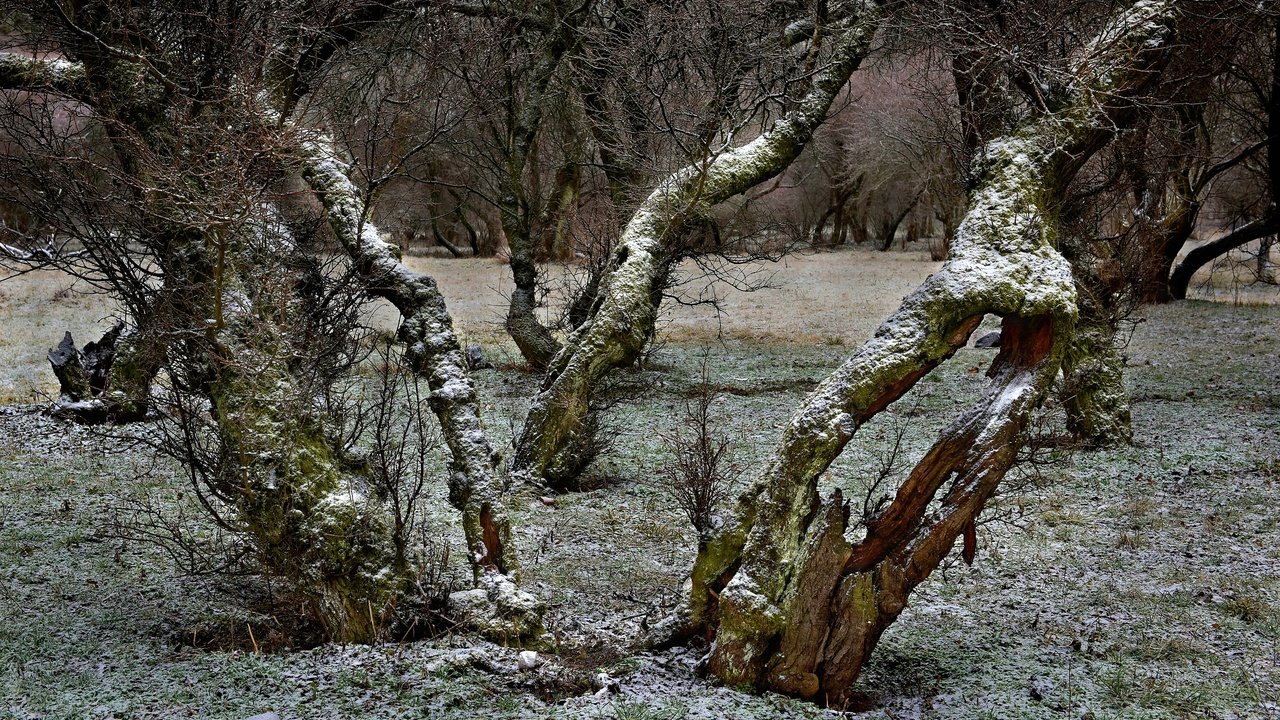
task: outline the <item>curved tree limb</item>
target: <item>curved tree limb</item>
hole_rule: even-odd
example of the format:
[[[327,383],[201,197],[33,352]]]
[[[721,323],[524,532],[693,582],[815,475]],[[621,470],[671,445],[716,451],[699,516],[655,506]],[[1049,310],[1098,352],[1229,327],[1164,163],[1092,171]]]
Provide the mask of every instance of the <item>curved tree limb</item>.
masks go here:
[[[1174,299],[1182,300],[1186,298],[1191,279],[1199,269],[1230,251],[1253,241],[1280,233],[1280,214],[1272,212],[1247,224],[1224,236],[1204,244],[1190,251],[1184,259],[1176,267],[1170,277],[1169,282],[1170,293]]]
[[[334,233],[368,283],[370,294],[390,301],[403,315],[398,333],[413,371],[426,377],[431,391],[428,401],[439,420],[445,440],[452,454],[449,501],[462,513],[463,527],[478,588],[454,594],[450,599],[456,610],[492,639],[505,642],[538,637],[543,633],[541,603],[515,586],[519,560],[504,497],[504,486],[496,468],[497,456],[489,444],[480,413],[477,395],[443,298],[433,278],[413,272],[400,262],[398,247],[383,240],[377,228],[367,221],[362,197],[347,175],[347,167],[323,137],[302,143],[302,175],[321,200]]]
[[[325,207],[330,226],[369,284],[369,293],[391,302],[403,315],[399,332],[413,369],[427,378],[431,389],[430,404],[440,419],[446,441],[453,455],[450,501],[463,512],[467,542],[477,574],[488,568],[506,574],[515,573],[518,562],[502,500],[502,489],[495,465],[495,454],[487,440],[474,387],[443,299],[433,278],[413,272],[400,262],[398,247],[383,240],[379,231],[367,220],[360,193],[347,177],[347,166],[323,139],[316,139],[303,144],[302,173]]]
[[[590,400],[594,388],[611,371],[635,361],[654,331],[656,311],[672,257],[666,245],[688,220],[701,216],[708,209],[782,172],[801,152],[854,71],[870,51],[883,10],[875,2],[853,2],[852,15],[840,26],[829,65],[814,76],[809,90],[799,103],[769,130],[747,144],[673,173],[643,202],[624,229],[612,257],[590,318],[572,333],[551,364],[523,427],[514,462],[515,470],[558,486],[568,482],[581,471],[581,450],[590,431]]]
[[[508,243],[514,285],[504,326],[527,362],[539,369],[545,368],[562,346],[553,334],[537,317],[539,274],[536,259],[535,217],[538,213],[526,191],[525,173],[529,158],[543,119],[555,98],[549,89],[564,57],[580,40],[580,28],[590,13],[594,0],[569,0],[569,5],[561,15],[538,25],[519,25],[523,28],[539,31],[536,60],[525,78],[526,97],[519,101],[519,108],[511,114],[511,124],[505,138],[505,162],[503,187],[498,200],[500,217]],[[559,3],[548,4],[552,14],[559,8]]]

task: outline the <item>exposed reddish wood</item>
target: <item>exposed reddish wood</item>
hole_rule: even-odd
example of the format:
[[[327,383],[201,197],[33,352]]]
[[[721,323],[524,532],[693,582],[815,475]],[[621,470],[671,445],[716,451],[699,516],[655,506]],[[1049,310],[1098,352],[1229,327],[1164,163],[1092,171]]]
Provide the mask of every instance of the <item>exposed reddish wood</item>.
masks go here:
[[[963,532],[963,540],[962,559],[968,566],[972,566],[974,560],[976,555],[977,544],[976,523],[975,519],[971,519],[965,526]]]
[[[1039,363],[1048,353],[1052,347],[1054,336],[1051,320],[1043,317],[1023,318],[1015,316],[1010,316],[1003,319],[1001,331],[1001,347],[988,372],[988,377],[994,377],[997,369],[1005,364],[1020,368],[1030,368]]]
[[[778,692],[808,699],[815,697],[821,686],[818,670],[831,619],[832,608],[831,597],[841,579],[839,571],[849,551],[849,545],[843,536],[847,520],[846,508],[841,492],[837,490],[811,532],[804,564],[798,572],[794,590],[796,599],[783,630],[779,648],[767,673],[768,685]]]
[[[485,554],[478,561],[479,565],[486,568],[495,568],[502,572],[506,572],[505,568],[498,567],[498,562],[503,556],[502,540],[500,531],[493,519],[491,506],[486,502],[482,507],[480,513],[480,521]]]
[[[854,547],[844,568],[845,573],[867,571],[908,540],[920,522],[924,511],[942,484],[964,458],[973,439],[972,431],[946,437],[934,444],[903,482],[893,500],[881,513],[867,521],[866,537]]]
[[[850,703],[852,687],[884,630],[897,616],[896,612],[887,612],[880,602],[884,594],[880,581],[882,573],[853,574],[843,577],[832,599],[832,615],[834,619],[826,644],[822,649],[823,659],[820,669],[823,701],[829,707],[842,710]]]

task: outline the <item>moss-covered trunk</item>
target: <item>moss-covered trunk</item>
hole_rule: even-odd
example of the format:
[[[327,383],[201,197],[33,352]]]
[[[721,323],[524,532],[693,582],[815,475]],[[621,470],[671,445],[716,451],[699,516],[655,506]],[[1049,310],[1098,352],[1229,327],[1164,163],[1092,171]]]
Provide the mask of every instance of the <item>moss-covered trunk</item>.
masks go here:
[[[1101,446],[1131,441],[1132,437],[1131,416],[1128,393],[1124,385],[1124,363],[1118,344],[1118,312],[1092,265],[1092,257],[1071,258],[1077,283],[1079,317],[1071,344],[1063,358],[1061,398],[1066,414],[1068,431],[1076,441],[1092,446]]]
[[[695,561],[686,611],[662,629],[675,637],[695,633],[713,636],[707,669],[720,680],[844,705],[859,671],[884,629],[904,608],[911,589],[928,576],[962,536],[965,560],[973,560],[976,518],[1014,460],[1025,425],[1056,376],[1076,324],[1077,298],[1069,263],[1055,250],[1060,195],[1083,161],[1105,143],[1126,114],[1125,98],[1151,79],[1170,32],[1174,3],[1142,2],[1110,22],[1073,69],[1076,82],[1056,113],[1033,117],[1009,135],[987,144],[977,162],[975,187],[947,263],[906,300],[867,343],[809,396],[790,422],[773,457]],[[883,508],[863,519],[865,534],[855,542],[844,537],[849,511],[838,494],[824,505],[816,483],[862,424],[893,402],[964,343],[986,313],[1003,317],[1001,348],[988,373],[992,380],[983,396],[944,431]]]
[[[32,87],[60,92],[95,110],[94,118],[108,125],[116,168],[104,169],[112,184],[124,186],[119,246],[87,243],[99,271],[116,283],[111,288],[128,300],[141,333],[114,332],[109,355],[86,366],[74,392],[88,390],[107,412],[130,416],[144,413],[152,379],[163,362],[180,407],[166,419],[180,429],[170,450],[185,463],[209,509],[223,525],[246,536],[264,571],[285,579],[332,640],[366,642],[375,639],[388,610],[405,585],[404,568],[397,567],[394,541],[379,504],[365,500],[363,479],[343,465],[314,396],[307,369],[299,361],[297,329],[307,308],[297,293],[296,245],[274,225],[254,172],[218,153],[200,157],[200,143],[227,140],[224,134],[263,132],[232,109],[238,102],[206,98],[197,123],[184,114],[175,86],[166,86],[131,59],[105,51],[114,37],[83,31],[94,40],[78,54],[83,62],[0,59],[0,85],[21,71]],[[146,285],[149,308],[139,303],[139,288],[111,273],[120,271],[110,255],[133,253],[132,240],[143,249],[135,260],[159,286]],[[96,7],[81,20],[102,21]],[[235,185],[218,184],[235,177]]]
[[[832,55],[827,66],[815,76],[807,94],[768,131],[746,145],[682,169],[663,180],[635,212],[620,236],[588,320],[574,331],[549,366],[518,440],[513,469],[558,487],[569,486],[582,470],[594,423],[591,411],[592,395],[607,373],[634,362],[653,334],[657,309],[664,283],[675,258],[666,245],[688,222],[704,216],[712,205],[724,201],[782,172],[800,153],[853,72],[871,49],[880,14],[876,4],[858,2],[847,16],[828,29],[832,38]]]
[[[362,482],[343,466],[322,423],[310,408],[299,405],[300,394],[288,364],[288,326],[262,314],[234,316],[214,335],[212,366],[207,385],[216,431],[227,458],[219,477],[218,495],[234,499],[236,522],[254,538],[256,550],[266,568],[292,582],[333,641],[370,642],[377,638],[386,616],[407,582],[403,568],[397,567],[392,533],[379,505],[365,498]]]

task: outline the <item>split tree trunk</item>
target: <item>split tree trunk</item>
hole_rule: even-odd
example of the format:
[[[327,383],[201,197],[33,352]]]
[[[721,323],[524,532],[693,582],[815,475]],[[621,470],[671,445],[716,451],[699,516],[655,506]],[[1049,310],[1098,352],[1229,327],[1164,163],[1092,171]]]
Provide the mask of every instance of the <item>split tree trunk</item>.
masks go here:
[[[1008,136],[988,143],[979,159],[970,204],[946,264],[907,299],[860,350],[814,391],[790,422],[773,457],[719,532],[701,549],[693,569],[686,613],[663,630],[680,634],[704,633],[714,638],[706,663],[710,673],[728,685],[747,685],[842,706],[850,699],[852,685],[883,631],[905,607],[910,591],[929,575],[962,535],[967,559],[974,557],[974,521],[1014,460],[1026,422],[1054,380],[1071,337],[1078,309],[1070,265],[1054,248],[1059,197],[1082,163],[1109,140],[1111,130],[1125,119],[1123,98],[1149,82],[1170,33],[1174,3],[1143,1],[1111,21],[1072,70],[1076,82],[1057,113],[1027,121]],[[884,508],[864,520],[865,535],[855,543],[845,537],[849,510],[839,493],[825,503],[818,497],[817,482],[859,428],[960,348],[988,312],[1003,316],[1001,348],[988,373],[992,381],[983,398],[948,426]]]
[[[59,382],[60,396],[54,408],[55,413],[85,424],[130,422],[144,420],[150,408],[150,389],[160,365],[160,358],[154,357],[159,349],[137,342],[132,331],[121,321],[97,340],[78,350],[69,331],[57,348],[49,350],[48,357],[53,371]]]
[[[540,391],[527,416],[515,453],[514,470],[558,488],[569,487],[585,466],[594,422],[590,399],[603,378],[613,370],[633,363],[651,338],[664,282],[676,257],[668,251],[669,241],[683,231],[686,224],[705,215],[710,208],[782,172],[799,154],[854,71],[869,51],[879,20],[878,8],[870,3],[860,3],[854,15],[839,26],[829,66],[817,74],[807,95],[770,130],[746,145],[673,173],[645,200],[624,229],[611,258],[590,318],[573,332],[549,366]]]

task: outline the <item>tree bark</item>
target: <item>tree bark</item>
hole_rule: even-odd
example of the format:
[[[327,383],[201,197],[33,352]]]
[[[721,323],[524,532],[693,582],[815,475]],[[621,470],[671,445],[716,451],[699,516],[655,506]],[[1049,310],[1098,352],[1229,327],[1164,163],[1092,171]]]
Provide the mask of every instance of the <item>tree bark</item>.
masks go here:
[[[1078,301],[1069,263],[1054,249],[1060,194],[1084,161],[1109,140],[1112,130],[1126,119],[1126,97],[1146,84],[1163,55],[1174,13],[1172,2],[1141,2],[1111,21],[1072,69],[1076,82],[1055,113],[1026,121],[1011,134],[987,144],[978,161],[970,204],[946,264],[913,293],[862,348],[814,391],[790,421],[775,454],[695,561],[686,610],[661,630],[673,638],[701,632],[715,637],[706,663],[710,673],[728,685],[744,684],[843,706],[850,697],[852,684],[885,627],[902,611],[911,590],[931,573],[961,535],[967,537],[965,557],[972,558],[973,523],[1015,458],[1025,424],[1055,378],[1075,325]],[[993,379],[982,399],[948,426],[884,508],[864,519],[865,535],[855,544],[845,538],[848,511],[839,495],[823,504],[816,483],[860,427],[963,345],[988,312],[1003,317],[1001,349],[987,374]]]
[[[1274,270],[1274,266],[1270,259],[1272,248],[1275,243],[1275,237],[1273,236],[1261,239],[1255,261],[1255,277],[1258,282],[1269,284],[1276,284],[1276,276]]]
[[[544,115],[554,97],[549,90],[562,58],[578,42],[579,26],[588,14],[592,2],[588,0],[549,22],[545,37],[541,38],[537,58],[526,79],[526,94],[519,107],[510,112],[513,124],[509,129],[506,149],[505,186],[500,194],[499,211],[508,243],[514,286],[510,299],[505,327],[527,362],[537,369],[545,369],[562,346],[551,331],[537,318],[539,275],[537,264],[539,211],[535,205],[542,202],[541,198],[530,198],[526,192],[526,166]],[[547,202],[553,205],[564,198],[554,194]]]
[[[302,174],[321,200],[334,233],[367,282],[370,294],[390,301],[403,315],[398,334],[412,368],[426,378],[432,391],[428,401],[439,420],[452,457],[449,500],[461,512],[468,550],[477,583],[493,590],[491,598],[508,622],[495,618],[482,629],[501,640],[541,635],[540,604],[514,588],[513,582],[520,564],[504,499],[504,487],[496,467],[497,455],[489,444],[480,413],[476,391],[443,298],[433,278],[412,272],[400,262],[398,249],[382,239],[377,228],[367,221],[362,197],[346,175],[346,167],[329,144],[322,137],[303,144]]]
[[[394,545],[377,503],[362,498],[359,479],[344,466],[296,371],[292,332],[300,306],[297,270],[282,260],[298,252],[250,194],[235,200],[249,221],[226,223],[175,210],[174,204],[200,208],[210,201],[195,182],[164,184],[175,169],[165,163],[186,150],[178,140],[187,129],[159,69],[96,48],[103,40],[91,34],[95,41],[80,62],[23,60],[38,89],[65,94],[94,109],[95,119],[113,125],[112,138],[120,173],[110,179],[124,184],[137,225],[124,228],[123,252],[131,231],[148,242],[161,284],[146,296],[163,307],[144,307],[125,293],[138,290],[120,280],[111,289],[134,302],[135,319],[145,330],[137,338],[120,333],[110,345],[79,353],[69,338],[51,360],[65,367],[79,361],[79,373],[66,373],[71,392],[99,391],[92,401],[121,408],[146,398],[151,380],[162,359],[178,393],[195,401],[172,419],[189,445],[171,451],[183,459],[200,486],[234,511],[215,520],[248,537],[264,569],[285,579],[332,640],[362,642],[373,640],[394,598],[403,590],[405,577],[395,566]],[[209,124],[224,122],[218,102],[204,105]],[[227,172],[227,167],[200,167],[211,178]],[[265,278],[259,270],[274,262],[277,275]],[[0,77],[16,63],[2,55]],[[146,323],[163,322],[171,325],[155,332]],[[139,307],[162,318],[140,317]],[[177,188],[179,203],[166,192]]]
[[[1082,265],[1090,259],[1079,262],[1073,258],[1072,265],[1077,285],[1079,317],[1071,343],[1063,358],[1061,400],[1066,413],[1067,430],[1076,441],[1096,447],[1132,441],[1132,430],[1129,397],[1124,385],[1124,362],[1116,342],[1117,329],[1115,311],[1105,299],[1105,290],[1094,272]]]
[[[688,222],[705,214],[710,207],[782,172],[804,147],[855,69],[870,50],[880,13],[872,3],[862,3],[854,16],[840,27],[830,64],[815,76],[808,94],[770,130],[748,144],[673,173],[650,194],[625,227],[613,255],[589,320],[572,333],[550,365],[521,432],[514,460],[514,470],[559,488],[568,487],[584,467],[582,449],[591,445],[591,396],[599,383],[610,371],[634,362],[654,332],[656,312],[673,257],[666,245]]]
[[[299,402],[300,394],[283,348],[290,323],[271,316],[275,309],[255,313],[233,279],[221,289],[237,297],[237,303],[228,303],[224,323],[210,335],[211,374],[205,379],[218,438],[236,460],[214,479],[219,496],[234,500],[238,525],[255,538],[255,548],[267,567],[293,582],[332,641],[365,643],[375,640],[396,599],[405,589],[406,577],[394,564],[395,550],[391,532],[375,502],[367,499],[335,450],[322,422]]]

